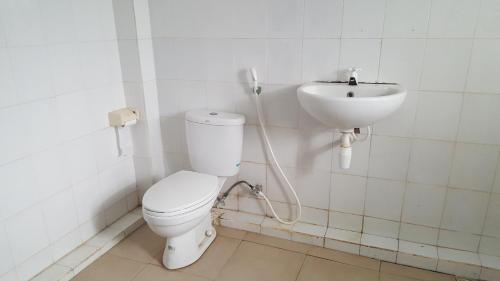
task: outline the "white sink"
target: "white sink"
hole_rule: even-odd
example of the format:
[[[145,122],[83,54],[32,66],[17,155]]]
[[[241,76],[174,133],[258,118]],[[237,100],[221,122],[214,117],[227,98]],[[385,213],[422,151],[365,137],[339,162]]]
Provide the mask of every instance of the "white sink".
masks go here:
[[[299,102],[306,112],[327,126],[341,130],[349,130],[355,128],[360,128],[368,126],[388,116],[397,110],[403,102],[406,96],[406,90],[401,86],[397,84],[386,84],[362,83],[352,86],[342,82],[325,83],[319,82],[313,82],[304,84],[297,89],[298,97]]]

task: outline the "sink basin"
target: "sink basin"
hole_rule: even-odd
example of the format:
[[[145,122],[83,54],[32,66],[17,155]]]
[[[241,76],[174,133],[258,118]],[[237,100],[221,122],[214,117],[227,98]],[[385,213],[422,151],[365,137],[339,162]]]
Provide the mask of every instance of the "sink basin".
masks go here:
[[[340,130],[349,130],[355,128],[360,128],[368,126],[388,116],[396,111],[402,104],[406,96],[406,91],[401,85],[393,84],[360,83],[354,87],[343,82],[326,83],[318,82],[305,83],[297,89],[298,97],[299,102],[306,112],[325,125],[332,128],[336,128]]]

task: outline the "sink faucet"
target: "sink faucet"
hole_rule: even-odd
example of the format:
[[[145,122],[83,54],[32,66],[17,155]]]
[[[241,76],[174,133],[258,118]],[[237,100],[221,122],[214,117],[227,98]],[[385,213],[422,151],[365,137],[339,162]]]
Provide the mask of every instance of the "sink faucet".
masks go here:
[[[348,85],[358,86],[358,72],[362,70],[360,69],[362,68],[352,67],[348,69]]]

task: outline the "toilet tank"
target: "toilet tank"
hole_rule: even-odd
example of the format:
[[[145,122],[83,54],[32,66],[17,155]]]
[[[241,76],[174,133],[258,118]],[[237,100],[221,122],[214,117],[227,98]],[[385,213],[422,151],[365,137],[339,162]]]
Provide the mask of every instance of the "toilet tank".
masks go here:
[[[186,112],[185,118],[186,134],[188,152],[191,165],[194,171],[222,177],[229,177],[238,173],[242,154],[244,116],[239,114],[229,113],[217,111],[203,110],[193,110]]]

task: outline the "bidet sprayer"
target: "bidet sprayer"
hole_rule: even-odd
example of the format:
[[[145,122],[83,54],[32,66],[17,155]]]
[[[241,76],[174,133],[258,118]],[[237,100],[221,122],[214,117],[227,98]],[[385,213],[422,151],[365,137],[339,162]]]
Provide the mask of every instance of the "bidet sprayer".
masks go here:
[[[250,70],[252,76],[253,84],[253,93],[259,95],[261,92],[261,86],[260,88],[259,83],[256,69],[253,66]]]

